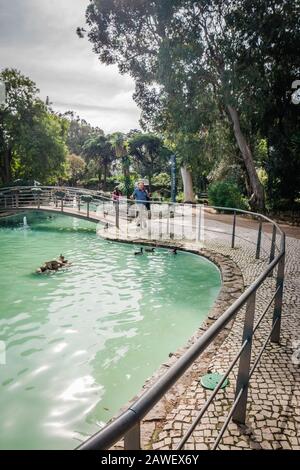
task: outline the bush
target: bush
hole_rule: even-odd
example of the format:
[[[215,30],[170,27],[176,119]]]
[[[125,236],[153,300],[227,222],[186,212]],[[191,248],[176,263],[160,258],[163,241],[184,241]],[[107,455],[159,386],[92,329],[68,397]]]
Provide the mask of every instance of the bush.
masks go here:
[[[162,197],[161,193],[156,191],[154,192],[153,192],[151,197],[151,201],[155,202],[156,201],[162,201],[163,198]]]
[[[99,187],[99,179],[97,178],[91,178],[87,180],[83,180],[81,183],[84,188],[91,189],[98,189]]]
[[[214,206],[234,208],[241,209],[247,209],[247,205],[237,185],[233,183],[226,181],[219,181],[221,182],[216,182],[210,185],[208,189],[208,194],[209,204]]]
[[[176,200],[177,203],[181,203],[184,202],[184,193],[185,192],[181,191],[177,193]]]
[[[131,173],[129,177],[126,182],[124,176],[119,174],[115,176],[115,182],[114,186],[117,186],[124,196],[126,196],[126,192],[128,192],[128,198],[133,192],[135,187],[135,183],[142,178],[136,173]]]

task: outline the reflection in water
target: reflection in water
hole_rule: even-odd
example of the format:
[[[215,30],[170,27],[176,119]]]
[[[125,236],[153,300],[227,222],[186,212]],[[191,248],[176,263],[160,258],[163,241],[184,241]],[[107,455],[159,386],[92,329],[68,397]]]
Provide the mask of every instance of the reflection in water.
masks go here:
[[[1,367],[0,392],[1,419],[0,426],[0,448],[73,448],[81,441],[98,430],[106,422],[130,399],[136,394],[144,382],[168,357],[169,353],[184,343],[201,323],[219,291],[220,277],[216,268],[207,261],[192,255],[181,253],[176,257],[168,256],[166,250],[157,250],[156,254],[134,257],[132,246],[105,242],[95,235],[95,225],[67,217],[28,213],[26,217],[30,230],[22,232],[23,216],[0,220],[1,267],[0,282],[1,299],[0,340],[5,341],[7,358],[6,365]],[[63,272],[47,275],[35,275],[35,269],[48,259],[56,258],[61,252],[73,265]]]

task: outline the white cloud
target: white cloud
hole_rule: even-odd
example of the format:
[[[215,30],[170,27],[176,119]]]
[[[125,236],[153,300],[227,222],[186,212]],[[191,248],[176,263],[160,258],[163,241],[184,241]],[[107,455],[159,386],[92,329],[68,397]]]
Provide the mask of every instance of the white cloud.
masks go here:
[[[92,46],[86,39],[80,40],[75,32],[77,26],[85,26],[85,10],[89,0],[0,0],[0,68],[9,67],[15,67],[35,81],[41,92],[42,100],[49,96],[54,108],[59,111],[73,110],[92,124],[103,128],[105,132],[111,132],[117,130],[125,131],[139,127],[138,122],[140,112],[133,100],[134,82],[129,76],[120,76],[116,66],[106,66],[100,63],[96,56],[92,51]]]

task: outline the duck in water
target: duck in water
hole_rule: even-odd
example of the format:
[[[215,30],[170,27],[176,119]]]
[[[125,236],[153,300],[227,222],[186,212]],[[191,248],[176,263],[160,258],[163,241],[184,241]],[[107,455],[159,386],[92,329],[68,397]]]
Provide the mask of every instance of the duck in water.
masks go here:
[[[134,252],[135,257],[136,256],[143,255],[143,246],[142,248],[141,246],[140,251],[138,251]]]
[[[61,254],[58,259],[47,261],[39,268],[36,271],[36,273],[45,273],[58,271],[60,268],[65,267],[70,265],[70,263],[65,258],[62,254]]]
[[[154,253],[155,249],[154,247],[150,248],[145,248],[145,252],[152,253]]]

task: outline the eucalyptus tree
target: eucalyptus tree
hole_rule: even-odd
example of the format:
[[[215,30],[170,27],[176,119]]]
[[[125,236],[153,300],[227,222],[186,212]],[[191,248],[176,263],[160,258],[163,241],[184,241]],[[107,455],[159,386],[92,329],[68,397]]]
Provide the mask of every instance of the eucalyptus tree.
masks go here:
[[[246,170],[251,192],[250,201],[253,207],[264,209],[264,191],[257,174],[251,143],[251,128],[246,110],[250,107],[253,117],[266,90],[265,77],[272,79],[272,73],[276,68],[276,63],[268,52],[272,51],[273,44],[282,40],[279,34],[273,35],[271,43],[268,34],[268,27],[275,24],[277,33],[283,31],[289,33],[285,23],[286,18],[299,18],[299,4],[290,0],[276,0],[270,1],[244,0],[92,0],[87,9],[86,16],[89,29],[88,35],[101,61],[107,64],[118,64],[121,73],[130,73],[136,83],[135,99],[141,106],[143,110],[142,120],[147,123],[157,116],[157,111],[164,112],[164,102],[171,103],[180,93],[184,98],[195,93],[202,95],[213,93],[221,114],[230,122]],[[194,101],[188,109],[193,112]]]

